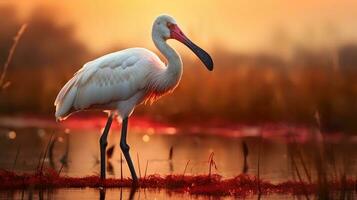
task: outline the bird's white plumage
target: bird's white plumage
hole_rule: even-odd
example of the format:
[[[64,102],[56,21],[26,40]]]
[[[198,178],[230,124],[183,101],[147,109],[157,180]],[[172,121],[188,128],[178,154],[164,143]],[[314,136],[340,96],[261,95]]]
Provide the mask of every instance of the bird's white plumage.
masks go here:
[[[116,109],[117,103],[121,101],[126,101],[133,97],[137,100],[139,100],[146,94],[145,89],[151,76],[165,68],[164,65],[156,55],[147,49],[141,48],[132,48],[108,54],[85,64],[62,89],[55,100],[56,112],[56,117],[60,119],[65,117],[72,111],[82,110],[94,107],[94,108],[107,109],[109,110]],[[141,95],[134,95],[141,91]]]

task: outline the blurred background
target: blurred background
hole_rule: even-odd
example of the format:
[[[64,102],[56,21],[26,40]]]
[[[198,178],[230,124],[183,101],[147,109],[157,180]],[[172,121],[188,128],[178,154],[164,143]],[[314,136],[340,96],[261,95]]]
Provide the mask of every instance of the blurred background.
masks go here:
[[[162,98],[150,106],[139,106],[130,121],[128,143],[138,173],[166,175],[171,174],[196,175],[211,174],[211,161],[218,164],[212,171],[228,178],[246,174],[277,183],[289,180],[310,183],[317,183],[319,199],[329,199],[330,191],[340,181],[342,189],[340,199],[354,199],[357,167],[357,24],[357,0],[319,0],[311,1],[261,0],[257,1],[235,0],[186,1],[142,0],[75,0],[30,0],[22,1],[0,0],[0,169],[18,172],[39,172],[40,162],[66,176],[75,177],[99,174],[99,149],[98,140],[105,122],[105,114],[96,112],[76,114],[62,123],[56,123],[53,104],[57,94],[64,85],[85,63],[105,54],[132,47],[146,47],[163,58],[152,43],[151,34],[153,20],[163,12],[173,16],[187,36],[211,55],[215,64],[214,72],[209,72],[191,51],[179,42],[170,39],[169,43],[181,54],[184,64],[184,73],[179,86],[173,93]],[[107,169],[108,177],[120,178],[123,169],[124,177],[130,176],[119,147],[120,126],[114,122],[108,138]],[[63,195],[52,199],[89,199],[85,196],[99,196],[96,188],[72,194],[72,189],[56,190],[53,195]],[[0,190],[0,199],[15,199],[16,195],[24,197],[24,191],[9,193]],[[17,45],[10,63],[6,64],[13,45],[16,40]],[[176,196],[169,192],[169,196],[156,199],[183,199],[182,195]],[[292,195],[276,197],[270,195],[271,199],[297,199]],[[30,187],[25,195],[31,199],[34,193]],[[6,75],[3,81],[1,76],[7,65]],[[352,187],[343,184],[352,181]],[[22,34],[14,40],[20,29]],[[120,192],[114,189],[110,192]]]
[[[8,69],[3,87],[0,92],[0,115],[19,115],[28,114],[53,117],[54,109],[53,102],[60,89],[83,64],[101,55],[131,47],[145,47],[158,53],[151,40],[151,25],[156,16],[162,13],[167,13],[175,17],[182,30],[195,42],[210,53],[215,63],[214,73],[207,72],[199,61],[187,48],[175,41],[169,41],[183,57],[184,67],[183,78],[178,88],[173,94],[163,98],[151,106],[141,106],[135,111],[135,116],[145,116],[157,121],[176,123],[218,121],[233,123],[247,123],[280,122],[302,124],[313,124],[317,113],[320,117],[323,129],[330,131],[343,131],[349,133],[355,133],[357,129],[356,119],[357,115],[357,27],[355,21],[357,17],[357,1],[350,0],[299,1],[295,2],[279,0],[246,1],[242,0],[231,1],[213,0],[209,4],[198,1],[180,1],[173,3],[169,1],[106,1],[84,0],[42,1],[38,0],[10,1],[0,1],[0,62],[1,70],[9,53],[14,37],[22,25],[27,23],[27,28],[20,39],[18,45]]]

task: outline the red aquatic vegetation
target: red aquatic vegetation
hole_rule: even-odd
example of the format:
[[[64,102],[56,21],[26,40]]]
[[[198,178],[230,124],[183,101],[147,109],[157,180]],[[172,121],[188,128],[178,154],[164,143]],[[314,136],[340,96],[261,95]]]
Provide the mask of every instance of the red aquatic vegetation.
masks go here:
[[[220,175],[214,174],[210,175],[198,175],[194,176],[174,175],[169,175],[164,177],[159,175],[150,175],[139,180],[138,187],[145,188],[150,188],[165,189],[176,192],[183,192],[198,195],[222,195],[245,196],[252,194],[268,194],[277,193],[282,194],[305,195],[317,193],[317,185],[313,183],[290,181],[274,184],[263,180],[259,180],[257,177],[244,174],[228,179],[223,179]],[[56,170],[46,169],[42,171],[32,174],[18,174],[4,170],[0,171],[0,190],[34,188],[64,188],[105,187],[109,188],[122,187],[132,187],[132,183],[131,179],[118,179],[110,178],[103,181],[97,176],[91,176],[76,178],[74,177],[60,176]],[[356,184],[356,180],[347,180],[343,185],[339,182],[329,182],[329,190],[355,190]],[[258,182],[260,186],[260,190],[258,190]]]

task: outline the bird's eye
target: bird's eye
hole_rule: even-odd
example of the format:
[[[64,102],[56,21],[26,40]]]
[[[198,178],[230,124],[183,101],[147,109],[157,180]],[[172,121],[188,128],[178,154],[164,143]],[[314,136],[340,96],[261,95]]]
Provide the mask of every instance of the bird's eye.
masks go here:
[[[174,25],[170,22],[167,22],[167,27],[170,28],[172,27],[170,26]]]

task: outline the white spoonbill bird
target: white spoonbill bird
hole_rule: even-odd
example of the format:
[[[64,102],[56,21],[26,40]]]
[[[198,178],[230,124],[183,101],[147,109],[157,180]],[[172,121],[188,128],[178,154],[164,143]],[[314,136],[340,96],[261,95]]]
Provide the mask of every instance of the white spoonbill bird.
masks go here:
[[[105,180],[105,159],[108,133],[114,116],[119,116],[122,120],[122,128],[121,133],[120,146],[129,167],[133,181],[137,182],[137,177],[129,152],[129,147],[126,141],[127,134],[128,118],[132,113],[136,105],[146,102],[152,102],[175,89],[181,78],[183,65],[179,54],[165,42],[169,39],[175,39],[183,43],[196,54],[209,71],[213,70],[213,62],[209,54],[189,40],[179,28],[174,18],[167,15],[159,15],[153,23],[152,32],[152,39],[155,45],[167,60],[167,65],[159,59],[157,55],[150,51],[144,48],[130,48],[105,55],[87,63],[78,71],[74,75],[64,86],[60,91],[54,103],[56,107],[55,117],[59,120],[63,120],[74,112],[85,110],[96,109],[110,113],[100,141],[101,178]]]

